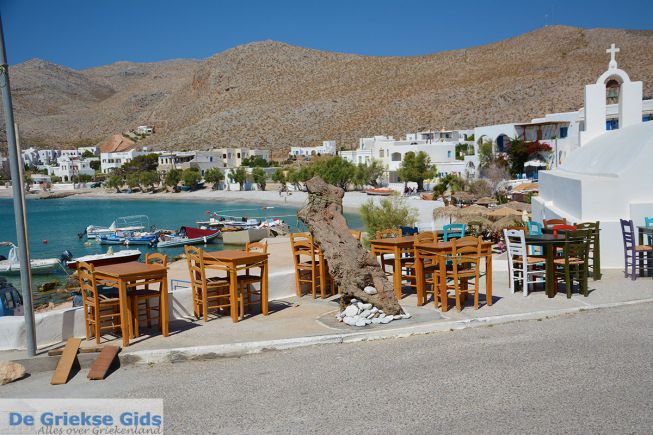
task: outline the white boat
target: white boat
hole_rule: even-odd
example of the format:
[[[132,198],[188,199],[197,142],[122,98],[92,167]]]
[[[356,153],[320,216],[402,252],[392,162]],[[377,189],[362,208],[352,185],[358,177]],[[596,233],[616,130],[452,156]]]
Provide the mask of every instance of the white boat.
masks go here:
[[[138,260],[141,254],[141,250],[122,250],[114,252],[109,248],[108,252],[101,254],[96,254],[88,255],[76,258],[70,258],[73,256],[69,254],[70,256],[66,263],[67,267],[71,269],[76,269],[78,261],[85,262],[97,266],[121,263]]]
[[[92,225],[87,226],[85,232],[87,239],[98,239],[103,236],[110,236],[118,232],[138,232],[150,228],[149,217],[145,215],[137,215],[133,216],[118,217],[109,227],[105,227]]]
[[[205,244],[210,243],[221,235],[221,231],[217,230],[200,229],[191,227],[182,227],[177,234],[165,235],[161,235],[160,240],[157,245],[158,248],[173,247],[197,244]]]
[[[17,248],[12,242],[0,242],[0,246],[9,246],[10,248],[7,259],[0,260],[0,274],[16,274],[20,273],[20,265],[17,252]],[[32,274],[49,274],[59,268],[61,263],[59,259],[53,258],[48,259],[31,259],[30,263]]]

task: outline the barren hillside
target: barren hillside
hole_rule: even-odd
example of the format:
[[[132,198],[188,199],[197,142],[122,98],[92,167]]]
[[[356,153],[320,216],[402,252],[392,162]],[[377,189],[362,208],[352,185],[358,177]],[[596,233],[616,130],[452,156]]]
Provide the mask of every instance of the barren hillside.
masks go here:
[[[206,148],[235,145],[272,148],[278,156],[291,145],[310,145],[326,139],[336,139],[341,146],[353,147],[358,137],[380,134],[400,135],[406,132],[426,128],[469,128],[479,125],[528,120],[545,112],[574,110],[582,105],[583,85],[595,80],[607,66],[609,58],[605,50],[614,41],[621,49],[617,59],[633,80],[644,80],[646,96],[653,95],[653,31],[635,31],[611,29],[581,29],[569,27],[549,27],[489,45],[414,57],[374,57],[324,52],[268,41],[239,46],[203,60],[177,60],[154,63],[121,62],[101,67],[78,71],[39,60],[31,60],[10,69],[17,121],[21,125],[22,143],[63,147],[75,143],[97,143],[112,134],[127,130],[141,124],[154,124],[158,132],[145,142],[155,148]]]

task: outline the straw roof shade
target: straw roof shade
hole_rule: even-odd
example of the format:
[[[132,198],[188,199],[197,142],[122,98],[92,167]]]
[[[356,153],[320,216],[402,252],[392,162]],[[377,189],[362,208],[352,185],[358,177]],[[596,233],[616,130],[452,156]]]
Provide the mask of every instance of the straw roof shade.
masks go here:
[[[506,207],[515,210],[520,211],[527,210],[525,211],[531,212],[531,206],[530,204],[514,201],[510,201],[502,206],[502,208]]]
[[[497,204],[497,200],[491,197],[482,197],[475,201],[476,204],[483,205]]]
[[[468,224],[471,222],[476,222],[481,224],[485,228],[490,228],[493,224],[493,222],[486,218],[478,215],[469,215],[465,216],[461,216],[456,219],[456,223]]]
[[[475,204],[468,207],[466,207],[462,208],[460,212],[460,216],[486,216],[491,212],[488,208],[478,205]]]
[[[521,221],[522,212],[509,207],[501,207],[491,211],[486,215],[495,218],[513,217]]]
[[[493,231],[497,231],[497,232],[501,231],[506,228],[513,226],[522,226],[525,224],[521,221],[521,217],[513,216],[505,216],[493,223],[492,223],[490,227]]]
[[[472,194],[467,192],[461,191],[454,193],[450,195],[459,201],[466,202],[470,202],[474,200],[475,198],[476,197]]]
[[[446,217],[453,218],[460,216],[461,208],[451,205],[447,205],[447,206],[435,208],[433,211],[433,216],[435,219],[442,218]]]
[[[539,184],[537,183],[522,183],[512,189],[512,192],[529,192],[538,191],[539,189]]]

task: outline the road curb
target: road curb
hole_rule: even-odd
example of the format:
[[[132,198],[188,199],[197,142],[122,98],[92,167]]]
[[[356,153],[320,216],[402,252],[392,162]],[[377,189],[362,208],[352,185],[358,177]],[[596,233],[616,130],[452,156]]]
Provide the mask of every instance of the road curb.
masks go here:
[[[570,308],[566,309],[550,310],[485,317],[480,318],[421,324],[399,328],[310,336],[273,340],[178,348],[134,351],[124,350],[120,355],[121,365],[149,365],[163,363],[175,363],[189,361],[237,357],[271,351],[285,350],[323,344],[331,344],[350,343],[379,340],[393,338],[404,338],[419,335],[478,327],[510,323],[520,321],[535,320],[554,317],[588,311],[626,306],[653,302],[653,298],[647,299]]]

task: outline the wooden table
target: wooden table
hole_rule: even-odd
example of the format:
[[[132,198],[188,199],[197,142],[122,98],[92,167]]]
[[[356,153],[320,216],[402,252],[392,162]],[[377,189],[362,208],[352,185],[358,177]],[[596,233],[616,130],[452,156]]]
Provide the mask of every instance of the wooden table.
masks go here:
[[[122,335],[123,347],[129,346],[129,339],[133,334],[131,326],[132,317],[131,306],[128,299],[127,289],[131,287],[137,287],[141,281],[155,282],[159,282],[161,287],[160,306],[161,328],[163,336],[167,337],[169,333],[168,293],[167,276],[167,268],[159,264],[148,264],[137,262],[122,263],[96,267],[94,270],[96,281],[101,284],[117,288],[119,294],[120,316],[122,328]]]
[[[566,237],[563,233],[556,235],[551,234],[533,235],[525,235],[525,241],[528,246],[543,246],[545,257],[545,284],[546,292],[549,298],[554,298],[554,261],[555,247],[564,245]]]
[[[444,242],[439,240],[439,242],[417,243],[413,246],[417,248],[431,252],[438,257],[438,269],[440,286],[439,290],[442,309],[443,312],[448,311],[448,304],[446,284],[446,255],[451,255],[453,250],[453,245],[451,241]],[[492,249],[493,243],[490,241],[483,241],[481,248],[481,257],[484,257],[486,271],[485,275],[486,281],[486,302],[488,306],[492,306]],[[424,257],[420,256],[416,256],[417,293],[418,305],[424,305],[426,301],[424,274]]]
[[[403,252],[408,252],[412,251],[414,240],[414,236],[406,236],[401,237],[370,240],[371,248],[371,254],[374,256],[385,254],[394,254],[393,287],[397,298],[401,300],[402,294],[402,272],[401,257]]]
[[[229,277],[230,289],[230,299],[232,302],[230,305],[230,312],[232,320],[235,324],[238,320],[238,313],[235,301],[237,301],[237,284],[238,270],[260,263],[262,269],[261,298],[261,306],[262,314],[268,316],[268,253],[253,252],[249,252],[238,250],[222,250],[224,251],[205,252],[204,256],[209,257],[227,265]]]
[[[638,233],[638,237],[639,245],[645,245],[644,240],[645,235],[649,236],[649,241],[651,241],[651,245],[653,245],[653,227],[641,226],[637,226]],[[644,266],[644,261],[642,258],[639,262],[639,270],[640,276],[644,276],[645,269]],[[649,270],[649,275],[653,275],[653,271]],[[635,259],[632,260],[635,261]]]

